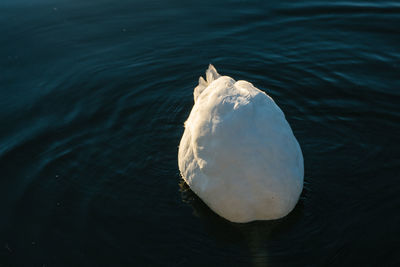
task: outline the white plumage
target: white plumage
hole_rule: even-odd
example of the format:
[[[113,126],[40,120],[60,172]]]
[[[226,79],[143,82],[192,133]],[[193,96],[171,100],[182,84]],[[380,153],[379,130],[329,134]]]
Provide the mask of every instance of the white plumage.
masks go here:
[[[233,222],[247,222],[257,220],[267,220],[276,219],[286,216],[295,206],[302,191],[304,171],[302,151],[282,111],[269,96],[246,81],[237,81],[227,76],[220,76],[211,64],[206,72],[206,81],[200,76],[199,84],[194,90],[194,99],[195,103],[185,125],[185,130],[180,143],[178,155],[179,168],[183,178],[194,192],[214,211],[221,216]]]

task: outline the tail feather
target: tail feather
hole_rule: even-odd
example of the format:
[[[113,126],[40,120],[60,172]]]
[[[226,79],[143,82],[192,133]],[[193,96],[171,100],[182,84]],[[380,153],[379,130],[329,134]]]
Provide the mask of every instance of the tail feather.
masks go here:
[[[222,75],[220,75],[212,64],[210,64],[209,67],[206,72],[206,81],[201,75],[199,78],[199,82],[198,86],[194,89],[194,100],[196,103],[196,101],[199,96],[207,87],[211,82],[219,78]]]
[[[219,78],[220,76],[215,68],[212,64],[209,64],[209,67],[206,72],[206,78],[208,83],[210,83],[215,80]]]

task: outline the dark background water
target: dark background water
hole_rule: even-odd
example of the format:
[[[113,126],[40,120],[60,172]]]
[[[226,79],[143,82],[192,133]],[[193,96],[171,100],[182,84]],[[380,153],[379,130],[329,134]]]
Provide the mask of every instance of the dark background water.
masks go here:
[[[224,265],[253,266],[344,266],[400,266],[400,227],[399,118],[400,86],[400,2],[257,1],[41,0],[1,0],[0,8],[0,266],[220,266]],[[305,161],[305,189],[295,211],[281,221],[232,224],[215,215],[181,183],[177,162],[177,149],[186,119],[193,104],[192,90],[210,62],[223,74],[250,81],[273,97],[286,115],[301,145]]]

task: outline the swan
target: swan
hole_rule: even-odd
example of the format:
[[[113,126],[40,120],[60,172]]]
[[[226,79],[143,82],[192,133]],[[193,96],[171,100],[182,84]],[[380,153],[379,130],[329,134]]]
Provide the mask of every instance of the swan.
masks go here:
[[[232,222],[243,223],[258,220],[272,220],[282,218],[291,212],[298,201],[303,188],[304,170],[303,155],[300,147],[284,114],[271,97],[248,82],[242,80],[236,81],[228,76],[221,76],[211,63],[206,73],[206,80],[200,76],[198,85],[194,90],[194,105],[184,125],[184,132],[179,145],[178,156],[178,165],[182,177],[196,195],[200,197],[215,213]]]

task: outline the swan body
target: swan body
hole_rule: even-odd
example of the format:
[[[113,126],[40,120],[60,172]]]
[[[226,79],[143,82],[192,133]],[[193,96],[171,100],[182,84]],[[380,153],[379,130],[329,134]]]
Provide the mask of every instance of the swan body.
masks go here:
[[[256,220],[269,220],[276,219],[286,216],[295,206],[303,188],[304,165],[301,149],[282,111],[276,104],[272,98],[246,81],[236,81],[231,77],[219,75],[215,68],[211,64],[206,72],[206,80],[200,77],[199,84],[194,90],[194,105],[185,124],[185,129],[179,146],[178,159],[179,168],[183,178],[193,191],[215,212],[226,219],[233,222],[248,222]]]

